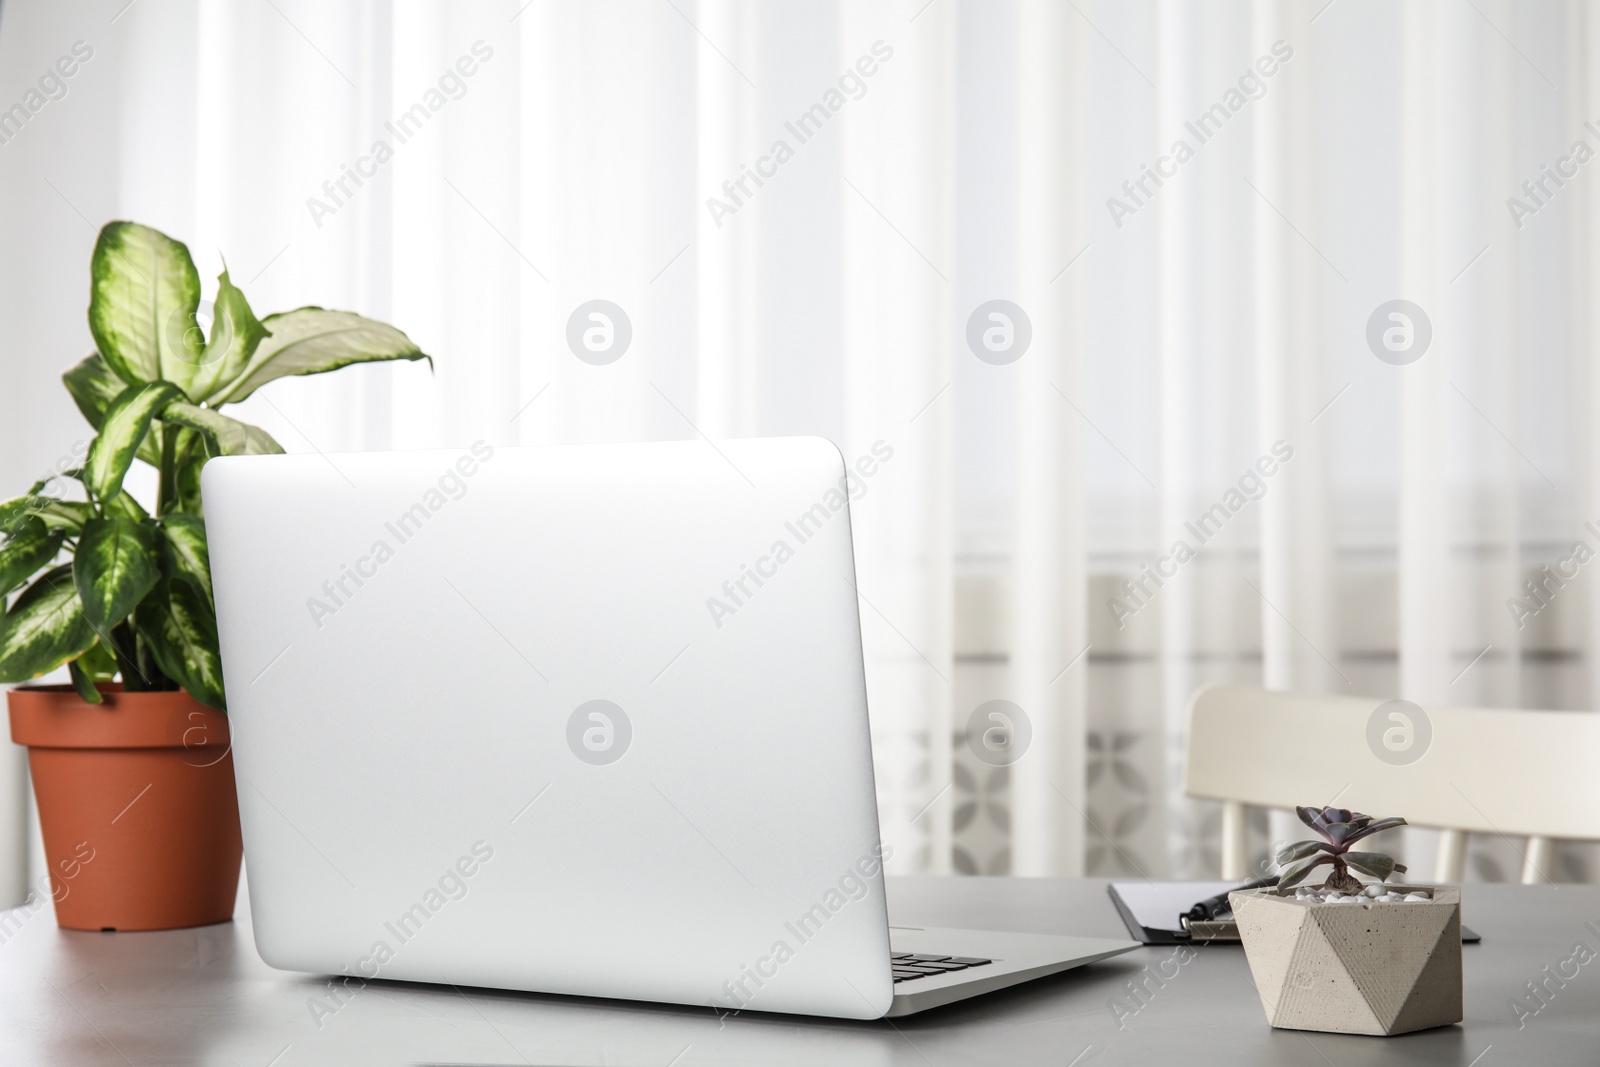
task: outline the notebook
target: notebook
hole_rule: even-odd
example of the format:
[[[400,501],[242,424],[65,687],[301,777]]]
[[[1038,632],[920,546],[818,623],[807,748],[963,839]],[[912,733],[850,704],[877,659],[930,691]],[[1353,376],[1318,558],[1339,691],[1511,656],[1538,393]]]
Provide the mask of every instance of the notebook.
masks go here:
[[[1245,885],[1244,881],[1143,881],[1139,882],[1113,882],[1108,887],[1109,894],[1131,937],[1145,944],[1166,945],[1197,941],[1237,942],[1239,938],[1237,924],[1230,919],[1191,923],[1186,930],[1180,919],[1195,903]],[[1462,943],[1479,943],[1480,935],[1462,925]]]

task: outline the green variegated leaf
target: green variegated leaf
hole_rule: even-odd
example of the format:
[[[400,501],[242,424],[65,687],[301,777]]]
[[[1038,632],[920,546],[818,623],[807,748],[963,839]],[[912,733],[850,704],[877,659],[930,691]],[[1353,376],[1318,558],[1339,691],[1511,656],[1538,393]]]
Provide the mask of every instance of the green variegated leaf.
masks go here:
[[[0,503],[0,536],[12,536],[23,528],[28,521],[35,517],[34,510],[37,502],[43,498],[36,496],[38,485],[32,493]]]
[[[115,497],[103,504],[104,511],[107,516],[118,515],[136,522],[142,522],[150,517],[148,513],[139,502],[124,490]]]
[[[98,682],[108,682],[114,680],[119,670],[114,654],[109,649],[107,641],[100,639],[77,659],[72,662],[92,680]]]
[[[402,359],[409,360],[430,359],[401,330],[351,312],[308,307],[266,317],[264,325],[272,334],[261,342],[247,366],[235,381],[224,384],[209,397],[214,406],[242,401],[263,384],[284,376],[314,374],[334,370],[353,363]]]
[[[76,548],[73,566],[74,580],[86,615],[98,633],[107,633],[129,615],[160,578],[160,543],[154,526],[115,516],[94,519],[87,523]]]
[[[173,473],[173,488],[176,498],[174,502],[176,510],[195,516],[203,515],[201,492],[201,472],[205,463],[220,452],[208,435],[192,429],[174,424],[169,430],[178,434]]]
[[[195,430],[205,435],[222,455],[240,455],[282,453],[284,449],[264,430],[209,409],[182,402],[169,404],[161,416],[164,421]]]
[[[164,538],[169,573],[188,579],[202,592],[207,604],[213,603],[213,597],[205,523],[195,515],[172,511],[161,519],[161,528]]]
[[[0,544],[4,544],[4,539],[20,537],[43,531],[43,523],[26,510],[20,510],[12,518],[10,528],[0,529]]]
[[[164,379],[185,390],[199,368],[201,337],[195,314],[200,298],[199,277],[186,246],[149,227],[129,222],[112,222],[102,228],[91,263],[90,329],[109,367],[129,385]]]
[[[99,430],[108,407],[126,388],[128,384],[114,374],[99,353],[93,353],[63,374],[63,380],[81,413],[94,429]],[[156,467],[160,462],[160,430],[154,427],[152,432],[141,442],[137,454],[139,458]]]
[[[159,691],[172,688],[175,684],[160,671],[146,645],[138,639],[131,619],[113,628],[108,640],[104,637],[85,658],[88,659],[103,652],[114,660],[116,671],[128,691]]]
[[[62,501],[49,496],[29,495],[0,503],[0,534],[9,534],[28,518],[39,518],[49,529],[65,529],[69,536],[78,534],[86,521],[94,515],[93,506],[81,501]]]
[[[196,700],[218,710],[226,710],[215,618],[193,585],[187,582],[166,580],[161,582],[140,604],[135,613],[135,628],[164,673],[181,684]]]
[[[1391,857],[1383,854],[1362,852],[1348,852],[1342,857],[1347,866],[1384,882],[1396,872],[1406,872],[1406,866],[1398,863]]]
[[[52,531],[38,517],[30,516],[21,520],[4,543],[0,545],[0,600],[5,597],[54,560],[66,536],[63,530]]]
[[[219,277],[219,286],[214,303],[214,315],[210,337],[200,356],[200,368],[186,390],[193,399],[205,399],[223,385],[235,381],[248,363],[268,331],[256,317],[241,291],[231,283],[229,273],[225,269]]]
[[[81,501],[66,501],[43,497],[31,513],[46,523],[51,529],[63,529],[71,536],[75,536],[81,531],[82,527],[94,514],[92,505]]]
[[[63,374],[63,381],[79,410],[94,429],[99,429],[106,410],[128,385],[111,370],[99,353],[92,353]]]
[[[165,380],[128,387],[108,408],[99,435],[91,446],[83,474],[83,481],[95,499],[103,501],[115,497],[121,490],[122,481],[131,465],[136,450],[146,434],[155,415],[182,395],[177,387]]]
[[[175,474],[175,485],[178,496],[177,505],[178,510],[196,516],[203,516],[203,503],[201,489],[201,472],[205,463],[210,458],[203,447],[191,451],[178,462]],[[199,435],[193,435],[198,439],[203,440]]]
[[[96,687],[94,682],[80,666],[78,660],[74,660],[68,663],[71,684],[81,699],[87,703],[97,705],[103,703],[103,698]]]
[[[95,631],[82,611],[69,564],[51,569],[17,598],[0,622],[0,682],[22,682],[49,672],[80,655],[96,642]]]

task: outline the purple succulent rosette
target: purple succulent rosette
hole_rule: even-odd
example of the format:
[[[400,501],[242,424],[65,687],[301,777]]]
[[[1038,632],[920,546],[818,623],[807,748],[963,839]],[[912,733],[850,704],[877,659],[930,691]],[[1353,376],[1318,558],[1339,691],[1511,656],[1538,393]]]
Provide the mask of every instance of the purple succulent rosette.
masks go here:
[[[1328,807],[1319,808],[1297,807],[1296,812],[1301,821],[1321,836],[1323,840],[1307,840],[1284,846],[1276,855],[1280,873],[1277,891],[1282,895],[1306,878],[1316,867],[1326,864],[1332,867],[1323,887],[1344,892],[1360,892],[1363,883],[1350,872],[1357,871],[1382,881],[1407,868],[1390,857],[1380,853],[1352,851],[1351,846],[1365,837],[1406,824],[1406,819],[1398,817],[1380,819],[1347,809]]]

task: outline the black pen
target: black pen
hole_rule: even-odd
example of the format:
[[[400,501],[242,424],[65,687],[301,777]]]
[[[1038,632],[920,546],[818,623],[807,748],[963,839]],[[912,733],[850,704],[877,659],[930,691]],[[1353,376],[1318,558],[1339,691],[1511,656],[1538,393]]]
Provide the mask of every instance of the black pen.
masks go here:
[[[1229,893],[1239,891],[1277,886],[1279,879],[1276,875],[1251,881],[1194,904],[1181,918],[1191,922],[1212,921],[1231,916],[1232,911],[1228,899]]]

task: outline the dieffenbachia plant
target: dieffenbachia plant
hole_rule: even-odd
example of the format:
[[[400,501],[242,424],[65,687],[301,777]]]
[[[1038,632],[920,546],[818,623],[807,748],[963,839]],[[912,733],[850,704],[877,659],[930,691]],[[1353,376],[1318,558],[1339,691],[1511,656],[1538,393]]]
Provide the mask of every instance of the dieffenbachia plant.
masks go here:
[[[0,602],[11,600],[0,620],[0,682],[26,681],[68,664],[73,685],[86,702],[102,702],[96,683],[120,678],[128,691],[185,690],[208,707],[225,708],[199,476],[202,465],[214,456],[283,452],[268,432],[219,412],[277,378],[326,372],[357,362],[430,359],[400,330],[353,313],[308,306],[258,319],[226,270],[219,276],[209,337],[199,326],[200,281],[187,247],[150,227],[114,221],[102,229],[92,258],[89,325],[98,349],[62,376],[75,404],[96,432],[81,466],[61,475],[82,484],[81,501],[55,495],[48,478],[0,507]],[[160,474],[154,507],[148,510],[123,488],[134,459],[153,465]]]
[[[1352,851],[1351,846],[1365,837],[1406,824],[1405,818],[1394,817],[1377,820],[1370,816],[1345,809],[1297,807],[1296,812],[1300,819],[1320,835],[1324,840],[1308,840],[1284,846],[1275,856],[1281,870],[1276,891],[1283,894],[1307,877],[1316,866],[1330,863],[1332,868],[1324,884],[1324,888],[1353,893],[1362,890],[1362,883],[1350,873],[1351,868],[1384,882],[1396,872],[1405,872],[1407,868],[1385,854]]]

